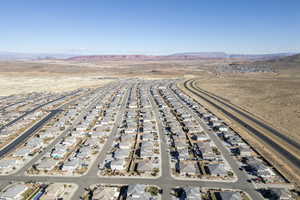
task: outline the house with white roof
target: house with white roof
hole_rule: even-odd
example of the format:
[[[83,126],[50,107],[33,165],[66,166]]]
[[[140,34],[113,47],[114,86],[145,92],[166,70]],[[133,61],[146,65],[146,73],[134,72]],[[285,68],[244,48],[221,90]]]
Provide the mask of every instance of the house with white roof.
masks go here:
[[[116,145],[121,149],[131,149],[133,145],[133,142],[129,140],[122,140],[121,142]]]
[[[142,135],[142,139],[145,141],[153,141],[154,139],[154,137],[152,133],[145,133]]]
[[[149,193],[145,191],[146,189],[146,185],[138,184],[134,184],[132,185],[128,185],[127,192],[126,200],[136,200],[140,199],[147,200],[153,200],[156,199],[152,197]]]
[[[92,152],[92,151],[91,147],[87,146],[83,147],[82,147],[78,150],[80,151],[76,154],[76,158],[83,159],[87,159],[91,156]]]
[[[143,173],[146,172],[152,172],[154,168],[154,166],[152,162],[152,161],[141,160],[141,161],[136,162],[136,171]]]
[[[114,152],[113,153],[113,157],[117,159],[125,158],[129,157],[130,151],[129,149],[118,149]]]
[[[34,137],[36,138],[33,138],[29,139],[27,143],[26,142],[26,146],[32,149],[36,149],[42,146],[43,146],[43,140],[40,138]]]
[[[223,132],[227,132],[229,129],[229,127],[225,125],[220,125],[217,127],[219,131]]]
[[[21,200],[25,197],[21,196],[30,188],[24,184],[15,184],[8,187],[9,188],[4,189],[4,191],[0,193],[0,199],[9,200]]]
[[[126,163],[125,159],[115,159],[111,161],[110,160],[109,165],[110,169],[114,170],[118,170],[122,171],[120,170],[125,170]]]
[[[0,160],[0,169],[6,169],[11,168],[19,164],[21,162],[18,160],[13,159],[9,160],[2,160],[4,159]]]
[[[50,170],[54,169],[54,168],[58,163],[59,162],[50,158],[48,158],[41,161],[41,162],[37,164],[36,168],[39,170],[46,170],[50,171]]]
[[[77,142],[76,138],[74,137],[67,137],[63,140],[62,144],[66,146],[71,146],[76,144]]]
[[[80,159],[76,159],[77,158],[69,160],[68,160],[64,162],[62,169],[64,171],[73,171],[79,168],[80,168],[81,164],[82,163]]]
[[[28,156],[32,151],[33,153],[33,149],[27,147],[23,147],[18,149],[13,153],[13,157],[24,157]]]

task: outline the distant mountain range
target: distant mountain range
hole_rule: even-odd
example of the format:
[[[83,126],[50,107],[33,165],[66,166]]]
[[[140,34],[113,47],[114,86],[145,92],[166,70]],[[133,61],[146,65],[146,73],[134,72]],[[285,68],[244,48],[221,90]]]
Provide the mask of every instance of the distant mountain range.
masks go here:
[[[228,54],[224,52],[191,52],[179,53],[168,55],[161,55],[157,56],[151,55],[83,55],[61,54],[47,54],[45,53],[39,54],[21,53],[5,52],[0,52],[0,60],[26,60],[49,59],[62,59],[70,61],[76,61],[85,62],[94,61],[117,60],[186,60],[209,59],[233,59],[256,60],[268,60],[282,58],[288,56],[294,55],[296,53],[287,53],[265,54],[258,54],[254,55],[248,54]]]
[[[48,53],[50,54],[44,53],[25,53],[7,52],[0,52],[0,60],[29,60],[46,59],[64,59],[76,56],[78,55],[72,54],[54,54]]]
[[[242,59],[244,58],[250,60],[270,60],[274,59],[281,58],[294,55],[297,53],[276,53],[274,54],[232,54],[228,56],[231,58],[238,58]]]
[[[266,60],[285,57],[287,56],[294,55],[294,53],[289,53],[267,54],[259,54],[255,55],[241,54],[227,54],[223,52],[192,52],[188,53],[179,53],[168,55],[155,56],[147,55],[99,55],[77,56],[69,58],[65,60],[74,61],[79,61],[84,62],[91,61],[118,60],[192,60],[203,59],[201,60],[208,59],[232,59],[255,60]]]
[[[185,53],[178,53],[169,55],[169,57],[188,57],[205,58],[227,58],[230,56],[224,52],[187,52]]]

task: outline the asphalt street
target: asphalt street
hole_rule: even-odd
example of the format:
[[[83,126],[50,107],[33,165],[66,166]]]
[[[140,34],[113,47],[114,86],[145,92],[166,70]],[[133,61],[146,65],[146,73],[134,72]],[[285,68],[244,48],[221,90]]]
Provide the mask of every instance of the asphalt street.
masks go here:
[[[0,150],[0,157],[1,157],[8,153],[14,149],[19,145],[22,143],[29,137],[34,133],[37,131],[52,118],[60,112],[62,111],[60,110],[52,110],[54,111],[50,111],[50,113],[45,117],[32,126],[32,127],[23,133],[18,137],[10,143]]]
[[[227,161],[237,177],[237,181],[235,183],[243,187],[243,188],[247,188],[246,192],[253,198],[251,199],[262,199],[261,197],[255,189],[254,185],[250,183],[246,182],[248,178],[244,171],[239,170],[239,166],[240,167],[230,154],[229,152],[222,143],[212,130],[209,130],[207,124],[194,112],[173,92],[174,95],[190,113],[198,122],[199,124],[210,137],[217,147],[222,153],[226,161]]]
[[[204,96],[192,90],[187,86],[187,82],[185,82],[185,87],[194,94],[198,96],[208,102],[215,107],[232,119],[244,127],[249,131],[254,134],[261,139],[267,144],[268,144],[275,150],[294,165],[294,167],[299,168],[300,168],[300,159],[293,154],[277,143],[273,141],[270,137],[268,137],[264,134],[249,124],[239,118],[230,112],[229,112],[220,106],[216,104]],[[294,148],[298,148],[297,144],[299,144],[295,141],[294,140],[291,144],[287,139],[287,142],[294,146],[296,147]],[[223,102],[222,104],[225,105],[232,107]],[[191,84],[191,86],[195,91],[196,89]],[[272,133],[277,135],[277,131]],[[243,112],[239,111],[238,113],[240,114]],[[272,132],[272,131],[273,130],[269,129],[268,130]],[[245,115],[245,113],[242,114]],[[267,126],[266,123],[265,126]]]
[[[22,115],[11,121],[1,127],[0,126],[0,131],[6,127],[10,126],[14,124],[25,117],[26,116],[47,105],[56,101],[60,100],[69,96],[71,96],[77,93],[78,92],[74,92],[74,93],[60,97],[55,99],[51,101],[49,101],[36,107],[31,110],[26,112]]]
[[[254,185],[247,182],[247,175],[239,169],[238,163],[233,158],[216,135],[206,128],[207,126],[196,113],[189,108],[183,101],[174,94],[178,101],[185,107],[204,129],[222,153],[226,160],[232,168],[237,177],[236,182],[208,181],[207,180],[175,179],[171,175],[169,159],[168,147],[164,133],[163,127],[159,118],[158,108],[152,96],[150,94],[150,99],[156,118],[160,140],[161,154],[161,176],[157,178],[109,177],[101,177],[97,175],[99,171],[98,165],[103,162],[108,152],[112,145],[115,136],[122,121],[122,117],[126,109],[126,105],[128,101],[129,93],[131,89],[134,85],[133,84],[128,87],[122,101],[122,105],[117,115],[117,120],[108,139],[102,149],[102,150],[89,170],[85,175],[72,177],[54,176],[28,176],[24,174],[26,170],[32,166],[37,161],[47,152],[48,152],[72,129],[76,126],[80,119],[88,113],[90,109],[100,101],[100,96],[90,103],[88,107],[77,117],[71,126],[66,130],[51,144],[43,150],[43,153],[41,153],[34,158],[15,174],[11,175],[6,175],[0,176],[0,188],[8,184],[8,182],[28,181],[43,182],[75,183],[79,186],[73,197],[73,198],[78,200],[83,193],[85,188],[95,184],[143,184],[156,185],[163,190],[162,197],[163,200],[170,199],[171,188],[179,186],[192,186],[212,188],[237,189],[245,191],[250,195],[252,199],[259,200],[263,198],[255,191]],[[35,128],[39,128],[44,125],[47,119],[43,118]],[[56,113],[54,111],[49,114],[49,119]],[[30,133],[34,131],[34,126]],[[10,148],[14,147],[13,143]],[[21,138],[19,142],[23,141]]]

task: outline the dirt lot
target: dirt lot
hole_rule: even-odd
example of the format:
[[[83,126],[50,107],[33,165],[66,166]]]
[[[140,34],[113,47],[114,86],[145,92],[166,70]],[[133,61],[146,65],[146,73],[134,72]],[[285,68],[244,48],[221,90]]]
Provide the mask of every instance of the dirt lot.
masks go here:
[[[293,71],[286,71],[279,74],[262,74],[232,75],[213,76],[211,75],[201,76],[201,81],[199,84],[200,87],[206,90],[214,93],[225,98],[233,103],[241,106],[260,117],[288,135],[290,138],[300,141],[299,125],[300,119],[300,70],[295,70]]]

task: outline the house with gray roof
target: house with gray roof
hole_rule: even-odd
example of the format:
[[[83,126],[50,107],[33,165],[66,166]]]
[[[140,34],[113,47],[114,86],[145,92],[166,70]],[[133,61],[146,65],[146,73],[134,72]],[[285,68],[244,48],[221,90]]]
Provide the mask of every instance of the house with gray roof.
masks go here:
[[[152,161],[142,160],[140,162],[139,160],[136,164],[136,170],[139,172],[151,172],[154,168]]]
[[[283,188],[270,188],[270,191],[271,195],[274,199],[281,200],[291,200],[292,198],[291,192],[287,189]]]
[[[187,175],[185,174],[194,175],[199,174],[199,169],[197,163],[194,161],[180,161],[179,163],[178,161],[176,165],[175,165],[177,169],[177,171],[179,171],[181,175]]]
[[[218,199],[223,200],[241,200],[243,199],[240,193],[241,192],[233,191],[223,191],[215,193]]]
[[[73,171],[79,168],[80,168],[80,167],[82,163],[83,162],[79,159],[70,159],[72,160],[68,160],[64,162],[62,169],[64,171]]]
[[[185,187],[184,189],[186,198],[184,199],[189,200],[202,200],[202,196],[200,190],[200,188],[198,187]]]
[[[209,173],[213,176],[226,176],[228,173],[226,169],[224,164],[220,164],[218,163],[216,164],[208,164],[207,167],[209,171]]]

